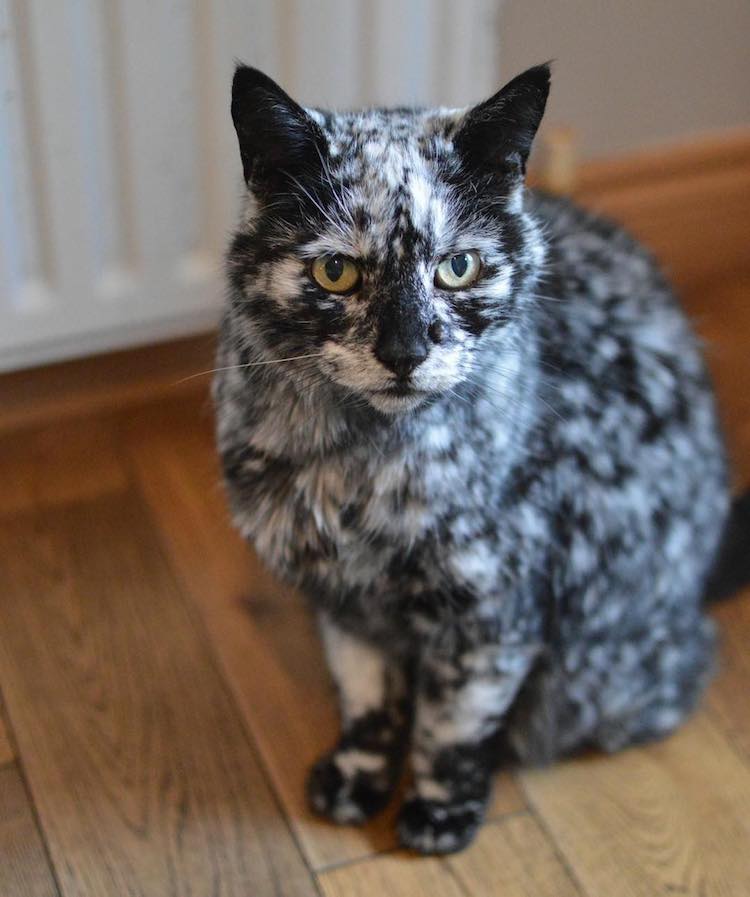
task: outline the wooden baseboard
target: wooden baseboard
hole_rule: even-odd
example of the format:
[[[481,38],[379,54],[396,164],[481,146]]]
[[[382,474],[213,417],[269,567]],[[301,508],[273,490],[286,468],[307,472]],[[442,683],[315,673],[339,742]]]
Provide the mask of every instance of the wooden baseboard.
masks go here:
[[[74,360],[11,373],[0,376],[0,432],[18,429],[125,407],[201,391],[207,395],[211,378],[209,372],[214,365],[215,334],[213,332],[178,340]]]
[[[673,281],[690,297],[692,312],[702,285],[750,269],[748,226],[750,219],[750,128],[687,143],[582,166],[574,199],[621,222],[655,251]],[[204,335],[0,376],[0,431],[116,408],[189,392],[207,392],[210,376],[192,376],[213,366],[214,335]]]
[[[574,196],[576,200],[621,222],[655,252],[672,280],[683,290],[692,290],[730,272],[750,270],[750,127],[728,133],[723,133],[682,144],[631,154],[621,158],[588,164],[582,168]]]

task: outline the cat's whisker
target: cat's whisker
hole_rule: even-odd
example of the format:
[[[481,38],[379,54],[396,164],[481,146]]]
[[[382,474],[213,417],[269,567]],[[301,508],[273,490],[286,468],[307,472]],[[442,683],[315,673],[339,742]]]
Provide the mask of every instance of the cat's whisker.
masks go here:
[[[195,378],[221,372],[232,370],[244,369],[268,365],[285,363],[298,360],[322,357],[324,353],[311,353],[277,359],[273,359],[228,366],[220,367],[196,373],[176,381],[173,385],[179,385]]]

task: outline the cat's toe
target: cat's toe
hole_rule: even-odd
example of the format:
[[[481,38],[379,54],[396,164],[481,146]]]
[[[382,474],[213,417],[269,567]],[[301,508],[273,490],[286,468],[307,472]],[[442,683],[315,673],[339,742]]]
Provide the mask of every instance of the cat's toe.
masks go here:
[[[458,804],[451,804],[414,797],[404,803],[399,816],[397,829],[400,842],[403,846],[423,854],[444,854],[459,851],[468,845],[473,839],[482,821],[484,813],[484,804],[476,801],[468,801]]]
[[[392,778],[387,772],[386,758],[371,754],[369,770],[354,766],[344,752],[332,752],[313,766],[308,777],[307,790],[309,803],[314,812],[340,824],[361,824],[384,808],[390,798],[393,788]]]

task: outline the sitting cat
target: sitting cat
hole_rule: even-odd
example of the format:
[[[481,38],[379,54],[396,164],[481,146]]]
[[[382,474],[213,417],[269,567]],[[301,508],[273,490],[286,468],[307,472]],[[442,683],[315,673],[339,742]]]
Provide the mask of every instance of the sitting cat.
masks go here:
[[[673,731],[695,705],[711,671],[714,635],[701,603],[729,506],[725,455],[712,392],[695,338],[652,257],[619,229],[563,200],[529,191],[524,184],[526,161],[548,97],[549,71],[543,64],[517,77],[489,100],[471,109],[374,109],[342,113],[302,108],[260,71],[240,66],[234,78],[232,107],[247,187],[240,223],[228,253],[229,288],[214,389],[219,446],[235,523],[276,573],[299,588],[316,607],[327,658],[340,695],[343,732],[335,748],[314,767],[308,784],[311,805],[338,823],[361,822],[390,798],[407,753],[413,782],[397,823],[401,843],[422,852],[451,852],[468,843],[483,820],[495,767],[503,760],[538,764],[585,745],[611,751]]]

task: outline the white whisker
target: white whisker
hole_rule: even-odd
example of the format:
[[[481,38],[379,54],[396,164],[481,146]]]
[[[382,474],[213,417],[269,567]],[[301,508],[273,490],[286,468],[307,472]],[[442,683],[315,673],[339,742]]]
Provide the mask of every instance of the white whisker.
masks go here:
[[[242,369],[273,364],[278,364],[298,360],[322,357],[324,353],[313,353],[281,358],[221,367],[200,372],[190,375],[175,382],[175,386],[198,377],[231,370]]]

